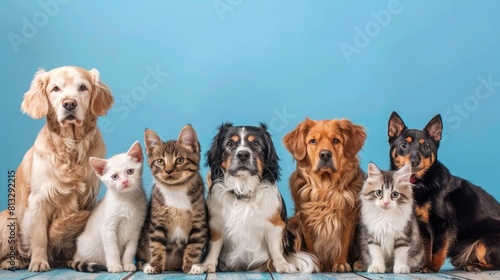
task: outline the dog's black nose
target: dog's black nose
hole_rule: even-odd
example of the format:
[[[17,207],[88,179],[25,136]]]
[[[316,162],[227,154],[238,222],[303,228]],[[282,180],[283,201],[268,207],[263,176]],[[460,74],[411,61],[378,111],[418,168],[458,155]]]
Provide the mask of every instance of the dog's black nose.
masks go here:
[[[418,157],[412,157],[410,160],[411,166],[414,167],[418,167],[420,163],[420,158]]]
[[[237,157],[241,162],[245,162],[250,156],[250,155],[249,151],[246,151],[242,150],[244,151],[240,151],[237,153]]]
[[[327,150],[323,150],[321,151],[320,152],[320,159],[323,161],[329,161],[331,159],[332,155],[331,151]]]
[[[63,101],[63,106],[66,110],[70,111],[74,110],[77,106],[77,101],[73,99],[67,99]]]

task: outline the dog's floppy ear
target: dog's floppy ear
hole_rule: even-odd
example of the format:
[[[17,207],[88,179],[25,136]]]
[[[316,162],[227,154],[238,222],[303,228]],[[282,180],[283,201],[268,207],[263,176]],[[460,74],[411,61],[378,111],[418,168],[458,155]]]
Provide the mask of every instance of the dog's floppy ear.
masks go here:
[[[205,155],[206,161],[205,166],[210,167],[210,171],[211,181],[212,182],[223,175],[222,173],[223,171],[221,168],[222,161],[223,147],[224,136],[229,127],[233,127],[232,123],[225,122],[218,128],[218,132],[212,140],[211,145],[209,149]]]
[[[363,126],[357,125],[346,119],[339,120],[339,125],[340,129],[344,135],[344,151],[347,157],[355,157],[360,150],[363,146],[366,139],[366,133]]]
[[[388,130],[389,142],[392,143],[396,137],[397,137],[407,128],[405,124],[397,112],[393,111],[389,119],[388,126]]]
[[[30,89],[24,94],[24,98],[21,107],[22,112],[28,114],[31,118],[38,119],[43,117],[48,114],[49,106],[49,102],[45,92],[45,88],[47,72],[43,69],[39,69],[35,74],[30,86]]]
[[[441,140],[443,127],[442,120],[440,114],[437,114],[437,115],[433,117],[425,127],[424,130],[435,142],[439,142]]]
[[[293,130],[284,136],[283,142],[288,151],[292,154],[295,160],[299,161],[304,159],[306,155],[306,141],[305,139],[308,133],[311,128],[316,122],[306,117],[306,119],[302,122]]]
[[[280,174],[279,159],[270,134],[267,130],[267,126],[261,122],[260,128],[264,130],[264,139],[266,147],[265,162],[265,167],[262,175],[262,179],[274,183],[280,180]]]
[[[92,81],[94,89],[92,93],[91,104],[91,112],[96,116],[102,116],[106,114],[108,110],[113,106],[114,100],[110,89],[101,80],[99,71],[94,68],[89,71],[92,77]]]

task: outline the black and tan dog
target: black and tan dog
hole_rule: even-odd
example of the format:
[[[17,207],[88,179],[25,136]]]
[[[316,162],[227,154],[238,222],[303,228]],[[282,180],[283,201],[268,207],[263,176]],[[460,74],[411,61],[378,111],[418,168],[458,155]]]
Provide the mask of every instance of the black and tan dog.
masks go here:
[[[437,115],[429,121],[423,130],[408,129],[399,115],[394,111],[389,119],[388,132],[390,147],[391,169],[396,170],[408,163],[412,166],[412,181],[414,185],[414,193],[423,236],[426,243],[426,265],[422,268],[423,272],[438,272],[448,256],[453,265],[458,268],[470,271],[478,271],[486,269],[500,269],[500,204],[490,195],[481,188],[457,176],[453,176],[445,166],[437,160],[437,155],[442,133],[443,126],[441,116]]]

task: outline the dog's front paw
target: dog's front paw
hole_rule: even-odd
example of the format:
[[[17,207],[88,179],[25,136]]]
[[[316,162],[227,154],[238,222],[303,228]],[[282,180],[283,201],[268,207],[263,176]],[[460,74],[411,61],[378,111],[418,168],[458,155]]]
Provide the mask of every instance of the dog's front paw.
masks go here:
[[[385,273],[385,269],[386,269],[384,265],[370,265],[367,270],[368,273]]]
[[[29,265],[28,271],[33,272],[45,272],[50,270],[50,266],[47,260],[42,260],[32,259]]]
[[[292,264],[285,262],[281,262],[283,263],[275,263],[275,268],[277,273],[294,273],[298,272],[298,270],[296,266]]]
[[[202,264],[193,264],[191,267],[191,268],[188,273],[193,275],[205,273],[207,271],[207,267]]]
[[[436,273],[439,269],[437,270],[433,268],[430,266],[424,266],[421,271],[423,273]]]
[[[159,265],[152,265],[148,263],[144,267],[143,272],[147,274],[159,274],[163,272]]]
[[[401,274],[406,274],[411,272],[411,268],[409,266],[405,265],[395,265],[393,271],[394,273]]]
[[[16,258],[13,262],[9,259],[5,259],[0,265],[0,268],[5,270],[12,269],[10,270],[14,269],[16,270],[23,269],[27,268],[28,264],[26,261]]]
[[[116,273],[123,272],[123,266],[120,264],[116,264],[112,265],[107,265],[106,268],[107,266],[107,271],[112,273]]]
[[[352,270],[352,269],[349,263],[345,262],[341,262],[339,263],[334,263],[332,270],[334,272],[351,272]]]
[[[126,264],[123,266],[123,270],[127,272],[133,272],[137,270],[136,266],[133,264]]]

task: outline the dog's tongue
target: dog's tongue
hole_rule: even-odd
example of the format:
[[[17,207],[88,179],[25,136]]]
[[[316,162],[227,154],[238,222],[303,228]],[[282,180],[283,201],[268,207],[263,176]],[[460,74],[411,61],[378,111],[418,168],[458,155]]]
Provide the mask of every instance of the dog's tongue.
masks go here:
[[[415,176],[414,178],[413,175],[410,179],[410,181],[413,185],[416,181]]]

